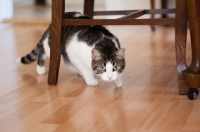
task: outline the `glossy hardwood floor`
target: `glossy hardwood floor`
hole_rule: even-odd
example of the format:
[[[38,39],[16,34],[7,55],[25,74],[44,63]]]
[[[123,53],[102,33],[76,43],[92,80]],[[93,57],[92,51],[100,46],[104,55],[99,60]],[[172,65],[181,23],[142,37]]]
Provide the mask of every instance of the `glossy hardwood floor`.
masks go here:
[[[149,26],[108,26],[107,28],[118,37],[122,46],[126,48],[126,59],[127,65],[123,76],[124,83],[122,88],[117,88],[111,83],[102,82],[101,85],[94,87],[86,85],[83,79],[75,74],[68,71],[63,62],[61,65],[58,86],[47,86],[47,74],[41,76],[36,74],[36,62],[29,65],[16,64],[15,59],[18,57],[27,54],[33,49],[48,25],[7,25],[0,28],[0,36],[1,40],[0,47],[0,123],[0,132],[196,132],[200,131],[200,101],[200,97],[193,101],[188,100],[186,96],[180,96],[178,93],[178,86],[175,62],[174,33],[174,28],[158,27],[156,32],[152,33]],[[187,58],[189,64],[190,61],[190,45],[187,48],[188,53]]]

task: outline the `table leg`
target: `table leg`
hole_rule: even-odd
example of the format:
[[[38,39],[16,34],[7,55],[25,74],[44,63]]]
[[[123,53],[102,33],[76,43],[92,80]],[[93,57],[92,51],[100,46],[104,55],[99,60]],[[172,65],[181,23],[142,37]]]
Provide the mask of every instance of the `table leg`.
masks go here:
[[[182,72],[184,81],[187,86],[187,87],[192,88],[200,88],[200,12],[200,1],[198,0],[187,0],[187,7],[188,17],[190,29],[191,38],[192,56],[192,61],[190,65],[187,69]]]

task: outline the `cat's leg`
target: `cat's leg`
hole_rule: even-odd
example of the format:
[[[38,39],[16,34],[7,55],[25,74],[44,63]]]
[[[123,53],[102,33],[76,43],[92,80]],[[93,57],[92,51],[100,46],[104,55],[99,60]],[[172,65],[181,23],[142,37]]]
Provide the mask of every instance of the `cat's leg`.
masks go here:
[[[82,72],[81,74],[80,72],[76,67],[71,64],[67,64],[67,68],[71,71],[78,74],[80,76],[82,76]]]
[[[84,71],[83,76],[87,84],[87,85],[91,85],[94,86],[99,84],[99,80],[94,77],[93,71]]]
[[[48,34],[47,34],[42,43],[42,46],[39,47],[39,52],[37,64],[37,73],[40,75],[42,75],[46,73],[45,62],[47,56],[49,59],[50,55],[50,38]]]
[[[122,87],[122,82],[123,84],[122,77],[122,73],[120,73],[119,75],[118,73],[118,77],[115,81],[114,79],[114,85],[115,83],[116,87]]]
[[[99,84],[99,80],[94,77],[93,71],[88,68],[84,68],[86,69],[82,69],[81,72],[87,84],[88,85],[95,86]]]
[[[37,68],[36,69],[38,74],[41,75],[45,74],[46,70],[45,65],[45,61],[46,57],[43,51],[44,50],[40,50],[37,63]]]
[[[78,59],[74,60],[76,59],[73,60],[74,64],[72,65],[76,66],[76,67],[78,70],[80,75],[82,75],[84,79],[87,84],[88,85],[95,86],[99,84],[99,80],[94,77],[94,74],[92,69],[88,67],[84,64]]]

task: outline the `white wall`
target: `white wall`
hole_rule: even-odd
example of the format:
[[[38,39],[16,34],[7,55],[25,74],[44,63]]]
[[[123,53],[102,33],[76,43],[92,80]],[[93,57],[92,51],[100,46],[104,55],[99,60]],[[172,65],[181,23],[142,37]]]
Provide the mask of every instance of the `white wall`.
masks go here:
[[[13,1],[11,0],[0,0],[0,6],[1,4],[0,11],[0,22],[5,19],[8,19],[13,17]]]
[[[84,0],[65,0],[65,3],[71,5],[77,5],[75,6],[79,5],[77,6],[81,5],[82,7]],[[95,0],[95,4],[101,5],[105,5],[106,1],[105,3],[106,0]],[[50,6],[52,0],[47,0],[47,2]]]
[[[150,0],[107,0],[106,3],[106,9],[113,10],[128,10],[143,9],[150,9]],[[154,1],[156,2],[155,8],[160,8],[160,0],[159,0]],[[149,18],[149,15],[145,16],[141,17],[143,18]],[[113,18],[115,18],[114,16]]]

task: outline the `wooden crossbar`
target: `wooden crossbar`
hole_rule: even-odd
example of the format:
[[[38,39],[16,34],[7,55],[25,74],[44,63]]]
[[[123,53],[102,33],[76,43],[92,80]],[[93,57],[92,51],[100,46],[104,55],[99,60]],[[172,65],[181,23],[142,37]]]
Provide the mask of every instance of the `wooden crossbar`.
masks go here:
[[[94,16],[109,15],[125,15],[131,13],[141,11],[139,10],[120,10],[122,11],[117,10],[119,11],[94,11]],[[146,10],[145,8],[144,12],[145,10],[145,14],[171,14],[175,13],[175,9],[156,9]]]
[[[126,19],[133,18],[137,18],[145,14],[145,10],[140,10],[142,11],[139,11],[127,14],[128,15],[123,15],[125,16],[118,18],[121,19]]]
[[[174,18],[170,18],[162,19],[164,18],[161,18],[157,19],[63,19],[63,25],[173,25],[175,24],[175,20]]]

